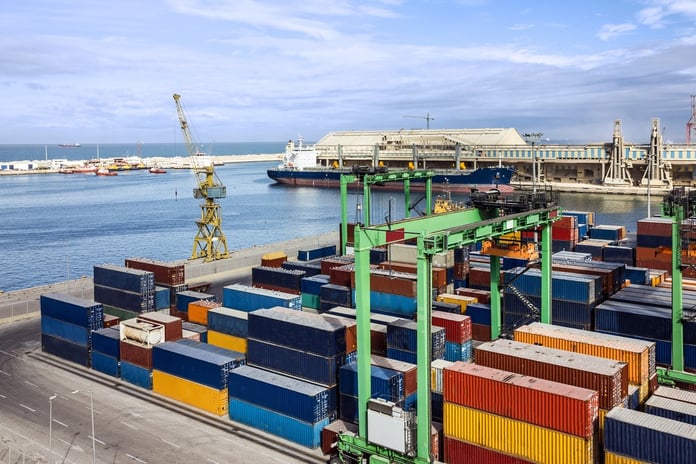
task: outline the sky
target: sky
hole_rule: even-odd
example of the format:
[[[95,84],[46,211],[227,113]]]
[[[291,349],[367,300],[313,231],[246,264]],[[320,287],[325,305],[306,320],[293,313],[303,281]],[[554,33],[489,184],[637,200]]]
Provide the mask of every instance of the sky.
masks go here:
[[[696,94],[696,0],[586,0],[582,1],[442,0],[122,0],[116,1],[50,0],[3,1],[0,18],[0,143],[78,143],[182,142],[173,95],[179,93],[195,142],[283,141],[300,136],[314,142],[332,131],[420,129],[503,128],[544,134],[542,138],[561,143],[611,142],[615,120],[620,120],[626,142],[648,143],[653,118],[659,118],[666,142],[684,143],[691,112],[691,95]]]

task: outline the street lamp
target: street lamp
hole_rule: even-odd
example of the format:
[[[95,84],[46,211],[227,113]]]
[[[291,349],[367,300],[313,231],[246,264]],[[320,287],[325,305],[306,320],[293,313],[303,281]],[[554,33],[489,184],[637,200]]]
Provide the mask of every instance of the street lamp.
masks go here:
[[[49,464],[53,462],[52,443],[52,402],[57,397],[56,393],[48,398],[49,404]]]
[[[96,463],[96,443],[94,421],[93,391],[92,390],[88,390],[90,397],[91,422],[92,449],[93,453],[93,463]],[[75,390],[70,393],[75,394],[80,393],[80,390]]]
[[[533,177],[532,182],[533,180],[533,193],[536,193],[536,185],[537,179],[536,166],[535,143],[539,141],[543,134],[544,133],[524,133],[523,135],[526,141],[527,142],[531,142],[532,146],[532,162],[533,174],[532,172]]]

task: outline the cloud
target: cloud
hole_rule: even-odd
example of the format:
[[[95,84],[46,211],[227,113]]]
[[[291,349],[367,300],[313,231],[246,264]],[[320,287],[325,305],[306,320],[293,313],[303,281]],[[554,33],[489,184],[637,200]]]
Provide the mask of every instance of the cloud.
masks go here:
[[[621,24],[607,24],[603,25],[597,35],[602,41],[607,41],[616,37],[620,35],[623,35],[636,29],[636,25],[629,23],[625,23]]]

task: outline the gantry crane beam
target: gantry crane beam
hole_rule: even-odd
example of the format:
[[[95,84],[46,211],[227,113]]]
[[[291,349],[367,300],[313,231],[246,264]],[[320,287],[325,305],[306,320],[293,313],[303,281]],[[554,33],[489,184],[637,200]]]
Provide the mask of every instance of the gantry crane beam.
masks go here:
[[[229,253],[226,237],[222,230],[221,206],[216,200],[226,197],[226,187],[216,175],[212,161],[208,161],[201,166],[200,158],[206,159],[194,143],[190,133],[189,126],[180,101],[180,95],[173,94],[180,124],[184,139],[197,182],[197,187],[192,190],[194,198],[204,200],[201,204],[201,217],[196,222],[198,230],[194,240],[191,259],[201,258],[207,261],[229,258]]]
[[[428,463],[432,462],[430,434],[430,374],[432,311],[432,259],[435,254],[513,232],[541,227],[542,251],[542,299],[541,322],[550,323],[551,290],[551,224],[560,218],[560,209],[554,206],[506,215],[499,209],[490,207],[466,209],[442,214],[407,219],[377,226],[357,224],[354,234],[355,274],[355,301],[358,337],[358,434],[344,433],[338,436],[338,455],[331,458],[331,463],[352,462],[361,462],[369,456],[369,462]],[[372,248],[401,242],[407,239],[416,239],[417,245],[417,422],[415,453],[405,455],[368,441],[368,404],[371,394],[370,285],[370,252]],[[491,334],[494,339],[500,335],[501,323],[500,292],[500,257],[491,255]]]

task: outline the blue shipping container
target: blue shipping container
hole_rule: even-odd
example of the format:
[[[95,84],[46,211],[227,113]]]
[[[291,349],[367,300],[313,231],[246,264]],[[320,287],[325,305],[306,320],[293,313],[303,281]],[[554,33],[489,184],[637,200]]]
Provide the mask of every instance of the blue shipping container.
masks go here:
[[[155,306],[154,299],[154,292],[149,294],[144,295],[140,293],[94,284],[94,296],[95,300],[106,305],[139,313],[153,311]]]
[[[247,338],[248,334],[248,312],[224,307],[216,307],[208,310],[208,328],[214,331],[231,335],[238,337]]]
[[[40,299],[41,314],[88,328],[92,330],[103,328],[103,305],[95,301],[87,300],[69,295],[60,293],[41,294]]]
[[[308,293],[319,296],[321,291],[321,287],[329,283],[329,276],[325,274],[318,274],[316,275],[302,278],[300,291],[304,294]]]
[[[390,401],[397,402],[405,398],[403,373],[390,369],[371,365],[371,398],[381,398]],[[339,393],[345,394],[358,397],[358,369],[356,363],[351,363],[340,367]]]
[[[644,402],[644,412],[693,425],[696,425],[696,405],[673,399],[656,396],[652,396]]]
[[[120,363],[119,359],[96,351],[92,351],[91,356],[91,366],[93,370],[118,378],[120,377]]]
[[[42,351],[83,366],[90,367],[90,354],[88,346],[73,343],[67,340],[45,334],[41,334]]]
[[[233,284],[223,288],[223,306],[237,309],[248,312],[260,309],[269,308],[277,306],[285,307],[296,310],[301,310],[301,296],[272,290],[262,289],[240,284]]]
[[[92,352],[96,351],[116,358],[120,358],[120,331],[118,327],[110,327],[108,328],[100,329],[92,333]]]
[[[298,250],[298,260],[303,261],[308,261],[327,257],[336,256],[336,245],[327,245],[329,246],[320,247],[312,249],[306,250]]]
[[[154,293],[154,273],[152,272],[121,266],[107,264],[105,265],[95,265],[93,269],[93,274],[94,284],[118,289],[141,294]]]
[[[181,312],[188,312],[188,307],[189,303],[202,300],[207,301],[215,301],[215,296],[211,294],[188,290],[187,290],[176,293],[176,302],[177,310]]]
[[[44,315],[45,316],[41,316],[41,333],[49,335],[69,341],[86,347],[90,347],[90,338],[91,332],[88,328],[63,321]]]
[[[125,361],[121,361],[121,376],[122,380],[148,390],[152,390],[152,371],[143,367]]]
[[[305,272],[305,277],[314,276],[320,274],[321,270],[321,262],[317,260],[313,261],[284,261],[281,265],[282,269],[295,270],[300,270]]]

